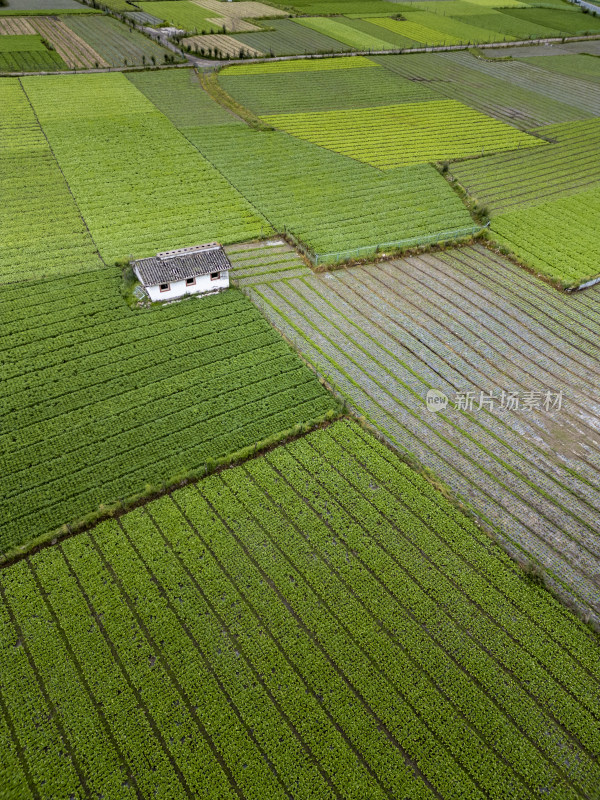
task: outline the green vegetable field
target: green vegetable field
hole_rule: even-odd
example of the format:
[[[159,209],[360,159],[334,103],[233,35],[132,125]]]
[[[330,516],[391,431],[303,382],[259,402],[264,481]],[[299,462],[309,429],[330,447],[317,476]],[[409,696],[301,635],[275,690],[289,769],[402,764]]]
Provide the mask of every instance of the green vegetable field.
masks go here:
[[[201,313],[196,300],[147,313],[131,313],[120,295],[117,270],[100,270],[81,276],[0,288],[1,344],[5,359],[2,388],[3,426],[0,520],[0,553],[18,546],[108,506],[172,482],[188,474],[202,475],[208,463],[277,437],[300,423],[309,423],[335,411],[336,404],[245,297],[235,291],[203,300]]]
[[[600,800],[600,17],[562,0],[241,0],[6,0],[0,18],[0,800]]]
[[[198,102],[194,98],[201,91],[200,86],[170,72],[161,74],[155,81],[132,75],[131,79],[173,122],[186,137],[277,230],[291,233],[316,254],[323,256],[353,248],[366,247],[373,249],[378,243],[398,241],[413,237],[436,236],[439,232],[473,230],[473,221],[457,195],[433,167],[423,164],[385,172],[278,131],[259,131],[240,124],[237,117],[212,116],[204,94]],[[180,91],[185,93],[184,107],[191,110],[184,112],[176,98]],[[248,76],[239,76],[236,80],[245,81]],[[350,72],[376,71],[355,69]]]
[[[313,69],[297,70],[288,73],[279,68],[269,71],[261,64],[227,68],[220,78],[220,84],[230,95],[258,115],[309,112],[349,108],[360,108],[439,99],[425,84],[417,83],[393,74],[367,59],[363,60],[364,69],[316,69],[322,62],[318,61]],[[340,64],[353,64],[356,58],[339,58],[331,60]],[[311,61],[301,62],[273,62],[277,66],[281,63],[315,64]]]
[[[297,137],[382,169],[390,169],[412,164],[476,155],[503,150],[514,150],[520,147],[532,147],[542,144],[541,140],[530,137],[517,130],[452,100],[441,100],[434,102],[406,102],[402,104],[352,110],[327,111],[311,114],[294,113],[262,116],[264,121]]]
[[[493,220],[491,230],[493,239],[509,248],[524,264],[566,288],[572,288],[600,279],[600,264],[598,260],[597,222],[600,211],[600,189],[597,184],[593,188],[570,196],[541,202],[533,207],[501,214]]]
[[[158,65],[163,63],[167,50],[136,31],[130,31],[115,20],[105,16],[74,16],[65,19],[68,27],[90,45],[111,66],[135,65],[152,64],[152,57]]]
[[[461,183],[489,209],[491,215],[495,216],[517,207],[527,207],[539,204],[566,194],[574,194],[589,188],[600,179],[600,163],[596,157],[600,146],[600,118],[537,128],[533,132],[549,141],[549,146],[494,155],[478,159],[459,162],[452,165],[452,172]]]
[[[3,234],[0,243],[0,280],[4,282],[27,277],[42,277],[56,273],[80,272],[102,266],[93,240],[37,120],[28,97],[17,79],[3,79],[0,83],[0,112],[2,135],[0,142],[0,185],[2,193]]]
[[[155,17],[162,19],[169,24],[190,32],[196,32],[203,31],[207,33],[219,30],[221,26],[218,20],[219,14],[209,10],[190,0],[179,0],[175,3],[168,0],[145,0],[136,4],[139,8]]]
[[[453,797],[457,784],[465,798],[537,796],[540,784],[548,797],[591,796],[600,781],[597,694],[599,676],[596,644],[588,631],[541,589],[528,581],[503,553],[415,473],[354,424],[341,422],[267,455],[169,495],[0,571],[0,624],[1,772],[4,795],[16,788],[20,797],[264,797]]]
[[[269,225],[169,122],[122,74],[84,75],[67,78],[35,77],[22,79],[23,88],[102,257],[108,263],[128,256],[143,257],[164,249],[218,238],[225,242],[245,240],[269,231]],[[169,158],[166,162],[163,155],[168,149]]]

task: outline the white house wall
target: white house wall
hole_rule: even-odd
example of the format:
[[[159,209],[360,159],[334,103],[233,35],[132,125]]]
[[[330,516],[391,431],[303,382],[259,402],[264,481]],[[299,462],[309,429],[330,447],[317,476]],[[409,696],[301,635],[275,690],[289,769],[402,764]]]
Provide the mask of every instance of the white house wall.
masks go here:
[[[153,286],[145,287],[152,301],[163,301],[174,300],[192,294],[199,294],[206,293],[228,288],[229,286],[229,272],[223,272],[220,279],[212,281],[209,274],[196,277],[196,284],[188,287],[185,280],[179,281],[171,282],[169,291],[165,291],[161,292],[159,286]]]

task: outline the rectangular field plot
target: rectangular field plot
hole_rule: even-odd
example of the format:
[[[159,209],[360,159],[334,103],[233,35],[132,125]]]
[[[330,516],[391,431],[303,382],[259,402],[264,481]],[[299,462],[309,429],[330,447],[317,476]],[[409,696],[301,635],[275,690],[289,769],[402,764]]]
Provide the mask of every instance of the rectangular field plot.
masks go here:
[[[207,462],[243,450],[335,410],[335,403],[310,372],[245,297],[234,289],[214,297],[194,299],[146,312],[132,312],[119,294],[120,273],[106,269],[82,276],[0,288],[0,339],[3,358],[0,505],[0,553],[95,512],[99,508],[179,480],[184,473],[203,474]]]
[[[268,20],[264,24],[268,29],[264,31],[236,34],[232,37],[245,45],[256,48],[267,55],[277,56],[295,54],[347,52],[353,49],[350,45],[344,44],[336,39],[300,24],[293,20],[283,19],[285,20]]]
[[[560,196],[574,194],[598,184],[600,180],[600,119],[594,119],[538,128],[534,132],[550,141],[549,146],[500,154],[451,164],[450,171],[470,194],[486,207],[491,216],[496,216],[518,207],[530,207],[556,199]]]
[[[462,30],[460,22],[451,21],[451,25],[441,23],[444,30],[437,27],[438,19],[435,15],[424,12],[408,13],[403,20],[396,20],[384,18],[373,18],[369,21],[383,29],[405,36],[421,45],[436,46],[455,45],[470,41],[469,36],[475,36],[476,29],[471,29],[467,26]],[[487,41],[487,37],[494,38],[491,32],[481,31],[475,41]]]
[[[156,73],[141,73],[129,77],[178,127],[187,138],[278,231],[291,233],[315,253],[321,255],[363,247],[374,249],[379,244],[451,231],[473,229],[473,221],[461,200],[441,175],[430,165],[418,165],[385,172],[278,131],[254,131],[225,112],[183,71]],[[372,71],[358,69],[352,73]]]
[[[418,165],[385,172],[279,132],[255,132],[239,127],[228,127],[210,135],[205,128],[187,132],[201,151],[269,221],[277,230],[290,232],[319,256],[365,247],[448,231],[473,227],[473,222],[463,203],[444,178],[431,165]]]
[[[5,73],[38,72],[54,72],[67,69],[67,65],[55,51],[50,51],[44,46],[41,48],[8,50],[0,51],[0,72]],[[9,37],[12,38],[35,38],[41,41],[41,37]]]
[[[587,115],[600,116],[600,91],[591,90],[588,83],[569,76],[563,76],[517,60],[494,62],[476,58],[466,52],[445,53],[443,58],[451,63],[474,68],[481,73],[503,79],[509,88],[509,95],[514,91],[513,86],[528,90],[533,89],[539,96],[576,107]]]
[[[506,247],[524,263],[538,273],[564,288],[573,288],[600,280],[600,183],[596,181],[594,189],[542,203],[527,209],[519,208],[496,217],[492,220],[491,233],[493,239]]]
[[[0,283],[18,281],[22,279],[74,273],[103,267],[96,246],[84,221],[57,162],[39,125],[26,95],[17,79],[7,78],[0,83],[0,190],[1,194],[0,215],[2,234],[0,238]]]
[[[129,256],[142,257],[173,248],[216,240],[226,243],[248,239],[269,232],[268,224],[213,166],[209,164],[156,107],[120,73],[60,77],[24,78],[23,84],[78,205],[103,258],[109,263]]]
[[[309,276],[313,273],[300,258],[296,252],[288,243],[281,239],[274,239],[266,242],[244,243],[236,245],[231,245],[225,248],[232,267],[230,274],[231,281],[240,288],[266,283],[275,280]]]
[[[148,2],[141,2],[135,3],[139,8],[155,17],[165,20],[168,24],[189,32],[198,33],[203,31],[209,33],[220,31],[225,20],[221,21],[217,12],[205,8],[189,0],[179,0],[175,3],[170,0],[152,0]]]
[[[564,296],[482,247],[473,247],[256,286],[248,290],[253,300],[324,378],[401,451],[416,458],[472,507],[519,561],[535,563],[563,596],[600,622],[600,437],[597,431],[600,368],[598,286],[584,296]],[[450,400],[448,408],[435,414],[428,410],[424,401],[430,389],[442,390]],[[545,392],[562,393],[562,407],[545,410],[542,404]],[[518,408],[501,402],[502,391],[516,393]],[[457,395],[471,391],[472,408],[467,400],[457,408]]]
[[[346,58],[321,58],[317,60],[300,60],[230,65],[220,71],[220,76],[261,75],[269,75],[285,73],[297,73],[330,71],[374,67],[378,65],[368,57],[358,56]]]
[[[45,800],[76,797],[248,800],[252,798],[353,798],[365,800],[452,798],[458,785],[464,798],[593,796],[600,781],[597,695],[600,676],[597,639],[545,591],[528,580],[497,547],[426,482],[355,424],[344,421],[173,493],[0,571],[0,769],[4,788],[20,787],[18,797]]]
[[[595,108],[583,110],[574,97],[562,92],[557,96],[556,87],[547,87],[553,96],[537,92],[536,75],[518,85],[507,79],[506,70],[507,62],[485,62],[485,72],[478,67],[479,62],[469,55],[465,58],[457,59],[455,53],[428,53],[424,54],[381,56],[374,59],[389,70],[415,82],[426,82],[427,86],[442,96],[455,100],[520,129],[527,130],[541,126],[590,118],[596,113]],[[444,4],[454,0],[443,0]],[[495,54],[504,55],[503,51]]]
[[[515,17],[498,10],[486,9],[484,14],[476,16],[471,16],[467,18],[470,24],[496,31],[508,40],[524,40],[530,38],[555,38],[559,36],[559,31],[526,19],[516,19]]]
[[[580,9],[550,8],[505,8],[502,12],[519,20],[525,20],[551,28],[558,31],[563,35],[581,35],[600,32],[600,20],[592,14],[583,14]]]
[[[219,81],[227,93],[257,114],[300,113],[336,109],[347,109],[432,100],[437,100],[438,96],[424,83],[413,82],[391,73],[381,67],[374,65],[374,69],[343,69],[319,71],[278,72],[274,74],[241,75],[227,74],[220,76]],[[346,62],[354,59],[340,58],[335,60]]]
[[[92,47],[108,65],[115,66],[152,64],[154,58],[154,63],[161,64],[165,59],[165,54],[179,61],[177,56],[136,31],[128,28],[116,20],[107,16],[77,16],[65,19],[66,25]]]
[[[263,119],[277,128],[298,137],[381,169],[391,169],[410,164],[416,164],[540,145],[545,143],[453,100],[438,101],[409,103],[354,110],[326,111],[317,113],[266,115]]]
[[[330,37],[358,51],[394,49],[394,45],[386,41],[384,35],[380,38],[355,28],[342,18],[306,17],[299,17],[296,22],[315,31]]]

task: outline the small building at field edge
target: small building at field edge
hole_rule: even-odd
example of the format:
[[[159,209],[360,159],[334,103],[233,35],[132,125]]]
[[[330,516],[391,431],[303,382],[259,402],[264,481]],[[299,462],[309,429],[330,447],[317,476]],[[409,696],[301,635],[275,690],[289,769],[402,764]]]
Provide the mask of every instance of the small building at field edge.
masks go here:
[[[217,242],[160,253],[153,257],[131,262],[134,272],[153,302],[173,300],[192,294],[211,294],[229,287],[229,272],[231,264],[221,245]]]

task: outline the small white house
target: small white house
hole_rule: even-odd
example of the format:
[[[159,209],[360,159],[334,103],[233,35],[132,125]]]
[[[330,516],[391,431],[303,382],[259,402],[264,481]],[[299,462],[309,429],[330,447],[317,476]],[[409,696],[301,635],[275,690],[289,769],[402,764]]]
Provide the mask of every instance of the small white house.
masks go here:
[[[221,245],[216,242],[202,245],[159,253],[154,257],[134,261],[132,265],[135,274],[145,289],[152,301],[164,301],[177,299],[190,294],[210,294],[229,287],[229,272],[231,264]]]

